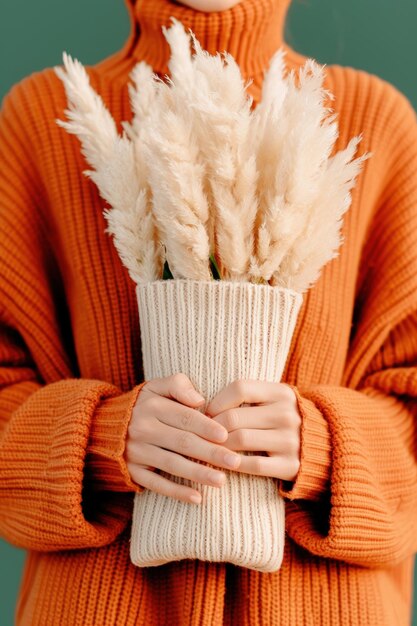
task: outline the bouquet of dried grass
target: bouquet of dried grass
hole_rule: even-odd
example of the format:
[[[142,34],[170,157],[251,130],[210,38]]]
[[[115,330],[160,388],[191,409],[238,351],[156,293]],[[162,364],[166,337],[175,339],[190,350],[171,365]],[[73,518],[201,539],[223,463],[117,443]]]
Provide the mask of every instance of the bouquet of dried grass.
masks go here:
[[[298,85],[294,71],[285,76],[284,50],[277,51],[265,75],[261,103],[254,109],[236,61],[227,53],[212,56],[202,49],[192,33],[186,33],[180,22],[173,20],[173,26],[163,31],[171,49],[170,77],[161,81],[143,61],[135,66],[129,90],[133,119],[123,123],[123,135],[117,133],[115,122],[94,90],[82,65],[64,54],[64,67],[55,70],[64,83],[69,102],[68,121],[56,120],[64,128],[80,138],[84,155],[93,169],[86,171],[111,207],[105,215],[119,255],[137,286],[145,379],[185,372],[208,403],[222,387],[240,377],[280,382],[304,292],[314,284],[325,264],[338,254],[343,216],[351,204],[351,189],[368,153],[352,160],[362,136],[352,138],[345,149],[330,156],[339,132],[336,119],[324,105],[325,96],[334,97],[323,88],[323,68],[310,58],[300,71]],[[143,567],[186,558],[229,562],[261,571],[276,571],[281,565],[284,541],[284,504],[274,479],[224,470],[227,480],[219,489],[163,473],[172,480],[200,489],[203,497],[201,505],[181,502],[147,490],[135,495],[130,555],[133,563]]]

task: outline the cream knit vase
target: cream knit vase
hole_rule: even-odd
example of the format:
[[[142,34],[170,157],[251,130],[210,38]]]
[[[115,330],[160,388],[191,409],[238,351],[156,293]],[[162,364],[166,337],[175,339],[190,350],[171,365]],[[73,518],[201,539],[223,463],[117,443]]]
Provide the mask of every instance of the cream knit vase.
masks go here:
[[[303,296],[291,290],[260,284],[214,280],[171,279],[139,284],[136,289],[139,311],[145,380],[184,372],[206,399],[206,405],[224,386],[239,378],[280,382]],[[252,475],[222,468],[227,480],[221,487],[212,487],[160,471],[162,476],[197,489],[202,493],[202,504],[187,503],[147,490],[135,494],[131,534],[130,555],[132,562],[139,567],[155,566],[182,559],[197,559],[218,562],[227,562],[263,572],[273,572],[280,568],[283,555],[285,528],[284,501],[278,493],[278,484],[276,478]],[[241,452],[245,454],[261,454],[257,452]]]

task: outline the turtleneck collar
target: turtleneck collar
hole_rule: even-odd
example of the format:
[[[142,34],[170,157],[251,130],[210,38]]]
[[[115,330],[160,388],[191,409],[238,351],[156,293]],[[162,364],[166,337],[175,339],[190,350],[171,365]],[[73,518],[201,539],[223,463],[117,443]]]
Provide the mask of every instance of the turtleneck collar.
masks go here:
[[[238,63],[245,79],[253,78],[253,82],[250,91],[255,100],[258,100],[264,72],[273,54],[282,46],[286,51],[287,67],[295,67],[303,64],[306,58],[296,52],[284,40],[285,19],[291,0],[244,0],[228,10],[208,13],[195,10],[184,6],[174,0],[127,0],[131,7],[131,15],[139,34],[131,53],[136,60],[145,60],[159,75],[168,74],[167,63],[171,52],[161,30],[162,25],[169,26],[172,15],[193,31],[203,48],[214,54],[225,50],[232,54]]]

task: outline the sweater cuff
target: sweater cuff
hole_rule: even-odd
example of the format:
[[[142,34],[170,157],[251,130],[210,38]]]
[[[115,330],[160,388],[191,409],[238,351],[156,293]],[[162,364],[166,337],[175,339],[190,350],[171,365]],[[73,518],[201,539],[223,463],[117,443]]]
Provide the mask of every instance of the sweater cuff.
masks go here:
[[[126,443],[127,432],[135,402],[146,380],[128,392],[112,397],[103,400],[95,412],[89,435],[89,441],[87,449],[86,466],[88,470],[88,480],[94,489],[122,492],[142,492],[144,487],[134,482],[130,475],[124,454]]]
[[[292,500],[297,499],[304,499],[318,501],[329,488],[331,465],[331,438],[328,424],[322,413],[310,399],[301,396],[297,387],[290,385],[296,395],[299,411],[302,418],[301,433],[301,453],[299,470],[294,482],[280,481],[279,492],[284,498]]]

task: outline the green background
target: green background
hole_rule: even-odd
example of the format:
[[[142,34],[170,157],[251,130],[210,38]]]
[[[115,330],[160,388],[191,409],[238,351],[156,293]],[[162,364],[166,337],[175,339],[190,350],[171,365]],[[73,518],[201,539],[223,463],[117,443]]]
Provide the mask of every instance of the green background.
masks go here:
[[[322,63],[336,63],[366,70],[382,77],[399,88],[417,109],[417,4],[414,0],[298,0],[293,0],[286,26],[286,40],[297,50],[306,55],[312,56]],[[13,84],[30,73],[61,62],[63,49],[87,64],[95,63],[120,48],[129,34],[129,19],[123,0],[20,0],[5,3],[0,10],[0,100]],[[0,626],[12,626],[14,609],[25,553],[0,540]],[[412,625],[417,626],[417,609]]]

